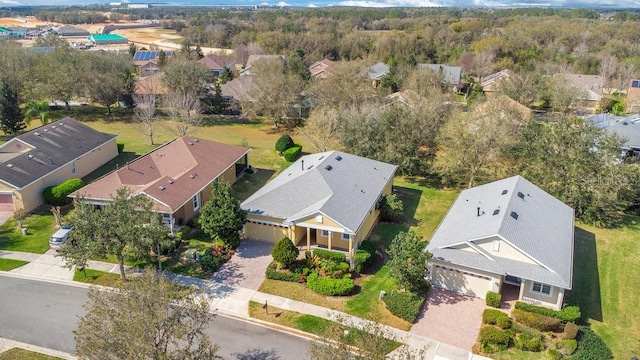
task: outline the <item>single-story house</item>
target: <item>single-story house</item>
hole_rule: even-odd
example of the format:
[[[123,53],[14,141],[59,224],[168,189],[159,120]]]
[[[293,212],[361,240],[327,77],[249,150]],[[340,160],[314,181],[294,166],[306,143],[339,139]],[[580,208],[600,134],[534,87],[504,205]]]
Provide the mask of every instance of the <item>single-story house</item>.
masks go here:
[[[366,78],[373,81],[373,87],[377,87],[380,83],[383,77],[387,75],[390,70],[390,66],[382,62],[379,62],[366,68],[365,73]]]
[[[134,85],[134,95],[155,95],[158,97],[168,94],[168,88],[163,80],[164,74],[163,72],[158,72],[148,76],[141,76],[136,79]]]
[[[172,141],[129,163],[71,194],[70,197],[79,198],[99,206],[108,205],[119,188],[126,187],[134,194],[146,196],[153,201],[153,210],[161,214],[163,223],[171,228],[175,225],[182,225],[188,222],[211,196],[211,185],[214,181],[223,180],[233,184],[248,166],[248,156],[249,148],[221,143],[185,136]]]
[[[487,184],[462,191],[438,227],[426,248],[433,256],[428,263],[430,281],[433,286],[484,299],[487,292],[518,292],[519,301],[561,310],[565,291],[572,288],[574,246],[574,210],[519,175]]]
[[[223,73],[224,69],[228,69],[233,73],[235,69],[235,62],[228,58],[215,54],[211,54],[206,56],[205,56],[197,61],[198,64],[202,65],[207,68],[210,72],[216,76],[219,76]]]
[[[282,62],[286,61],[286,56],[282,55],[250,55],[247,60],[244,69],[240,70],[239,73],[240,76],[244,76],[251,75],[251,68],[254,63],[261,61],[282,61]]]
[[[146,64],[151,61],[155,62],[157,64],[163,51],[151,50],[137,50],[133,58],[133,64],[137,66],[142,66]],[[164,51],[165,57],[168,59],[174,56],[174,51]]]
[[[128,40],[124,37],[120,35],[116,34],[93,34],[89,36],[88,35],[87,39],[92,45],[97,46],[105,45],[122,44],[127,44]]]
[[[275,243],[284,237],[289,237],[296,245],[306,247],[307,250],[317,247],[344,252],[350,257],[357,249],[360,243],[368,237],[378,218],[379,213],[378,206],[381,196],[392,193],[393,181],[397,166],[338,151],[330,151],[303,156],[242,203],[242,208],[248,212],[244,233],[245,237]]]
[[[453,86],[454,91],[458,90],[460,86],[462,75],[462,71],[461,67],[457,66],[451,66],[444,64],[432,64],[420,63],[416,65],[419,70],[427,69],[436,73],[440,74],[442,77],[442,82]]]
[[[562,81],[576,88],[580,93],[577,99],[579,107],[585,108],[591,112],[595,112],[600,105],[600,102],[603,98],[604,78],[600,76],[596,75],[570,74],[554,74],[553,77]]]
[[[64,118],[22,134],[15,137],[0,146],[0,210],[9,211],[20,209],[31,211],[44,203],[42,192],[46,187],[59,184],[71,178],[82,178],[118,155],[116,135],[108,134],[97,131],[71,118]]]
[[[325,78],[331,75],[331,70],[333,66],[334,62],[329,59],[325,59],[316,62],[309,66],[309,70],[312,78],[314,79],[319,78]]]
[[[90,32],[86,30],[69,25],[64,25],[53,29],[55,33],[64,38],[77,38],[90,36]]]
[[[507,79],[511,77],[511,71],[507,69],[500,71],[487,76],[481,78],[480,84],[483,88],[483,92],[488,95],[492,95],[496,91],[499,84],[502,80]]]
[[[634,78],[630,83],[627,93],[626,104],[626,112],[636,112],[640,110],[640,80]]]
[[[634,114],[627,116],[617,116],[607,113],[585,116],[587,120],[591,121],[597,126],[606,130],[608,133],[617,135],[624,140],[620,150],[620,158],[623,159],[631,156],[640,157],[640,114]]]

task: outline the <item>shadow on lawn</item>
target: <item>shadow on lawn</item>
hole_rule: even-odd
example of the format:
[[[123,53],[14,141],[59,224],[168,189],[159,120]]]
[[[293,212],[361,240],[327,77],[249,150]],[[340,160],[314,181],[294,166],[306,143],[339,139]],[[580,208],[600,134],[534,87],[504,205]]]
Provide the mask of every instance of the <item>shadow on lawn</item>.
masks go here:
[[[121,167],[126,166],[126,163],[135,160],[140,156],[133,152],[124,151],[120,153],[114,158],[103,165],[83,178],[82,180],[87,184]]]
[[[568,291],[565,301],[567,304],[580,306],[583,320],[592,319],[602,322],[602,311],[600,283],[598,269],[598,263],[596,245],[596,238],[594,234],[579,227],[575,227],[574,259],[573,280],[573,286],[572,290]]]
[[[268,182],[275,172],[275,171],[268,169],[256,168],[252,168],[254,172],[251,174],[245,172],[231,187],[231,192],[234,197],[240,201],[244,201],[245,200]]]

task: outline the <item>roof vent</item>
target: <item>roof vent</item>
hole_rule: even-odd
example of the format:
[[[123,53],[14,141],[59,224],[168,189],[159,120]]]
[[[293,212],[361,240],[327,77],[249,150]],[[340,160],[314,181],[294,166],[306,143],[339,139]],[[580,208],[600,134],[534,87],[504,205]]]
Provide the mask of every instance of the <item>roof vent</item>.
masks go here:
[[[34,156],[31,154],[29,154],[27,155],[28,159],[32,159]]]
[[[508,189],[507,191],[506,189],[502,191],[502,195],[506,195],[508,193]]]
[[[196,143],[199,142],[199,139],[194,138],[193,140],[195,144]]]
[[[7,164],[6,166],[9,168],[13,168],[15,166],[12,164]]]
[[[510,216],[516,220],[517,220],[519,216],[516,212],[512,211],[510,214]]]
[[[165,187],[163,186],[159,186],[158,189],[161,190],[165,190]]]
[[[63,126],[64,124],[65,123],[61,122],[60,121],[59,126]]]
[[[34,134],[35,136],[39,136],[42,135],[38,132],[35,132]]]
[[[166,181],[170,184],[173,184],[174,182],[175,181],[170,179]]]
[[[192,142],[188,142],[188,145],[192,146],[194,144]]]
[[[54,125],[53,124],[52,129],[56,129],[56,126]]]
[[[342,159],[343,158],[339,155],[334,158],[338,161],[341,161]]]
[[[334,168],[330,165],[328,165],[324,168],[328,171],[330,171]]]
[[[48,129],[45,129],[42,131],[47,132],[48,132]]]
[[[321,160],[324,159],[325,156],[324,155],[322,156],[317,160]]]
[[[519,192],[518,191],[517,196],[523,200],[524,200],[524,194],[521,192]]]
[[[494,216],[499,214],[500,210],[501,209],[497,209],[493,211],[493,214]]]

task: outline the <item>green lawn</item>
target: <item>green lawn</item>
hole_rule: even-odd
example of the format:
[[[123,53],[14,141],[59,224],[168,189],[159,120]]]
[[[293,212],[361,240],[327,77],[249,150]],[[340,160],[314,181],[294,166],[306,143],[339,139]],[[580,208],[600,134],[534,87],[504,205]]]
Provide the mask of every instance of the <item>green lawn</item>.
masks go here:
[[[60,358],[43,354],[23,349],[19,348],[13,348],[1,353],[0,354],[0,360],[63,360]]]
[[[82,282],[96,285],[111,286],[120,280],[120,274],[109,273],[96,270],[89,269],[85,269],[85,271],[76,270],[74,274],[74,281]]]
[[[42,254],[49,249],[49,242],[50,237],[55,231],[55,221],[52,214],[41,213],[31,214],[22,224],[29,229],[26,236],[21,231],[17,229],[17,224],[14,219],[10,219],[0,227],[0,250],[18,251],[36,253]]]
[[[0,271],[9,271],[24,265],[28,263],[27,261],[0,258]]]
[[[590,322],[594,331],[602,338],[612,351],[615,358],[626,359],[640,355],[640,280],[640,253],[638,246],[640,239],[640,217],[628,217],[622,227],[614,229],[601,229],[579,223],[575,232],[576,236],[574,260],[574,276],[573,289],[566,295],[566,303],[577,304],[581,307],[584,318]]]

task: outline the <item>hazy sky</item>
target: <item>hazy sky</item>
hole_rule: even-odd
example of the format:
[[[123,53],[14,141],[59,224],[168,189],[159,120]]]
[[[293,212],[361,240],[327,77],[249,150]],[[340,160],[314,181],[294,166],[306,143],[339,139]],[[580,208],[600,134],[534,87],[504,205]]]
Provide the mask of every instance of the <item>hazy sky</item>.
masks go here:
[[[386,7],[394,6],[401,7],[407,7],[422,6],[426,7],[437,6],[458,7],[481,6],[493,6],[497,7],[508,6],[540,6],[595,7],[636,8],[640,7],[640,0],[332,0],[259,0],[255,1],[247,0],[155,0],[159,2],[180,3],[206,3],[213,4],[218,3],[223,4],[236,3],[251,4],[268,3],[274,5],[311,6],[318,5],[318,6],[335,5]],[[91,0],[0,0],[0,6],[25,5],[76,5],[98,3],[106,3],[119,0],[105,0],[101,1]],[[145,2],[140,0],[135,0],[131,2]]]

